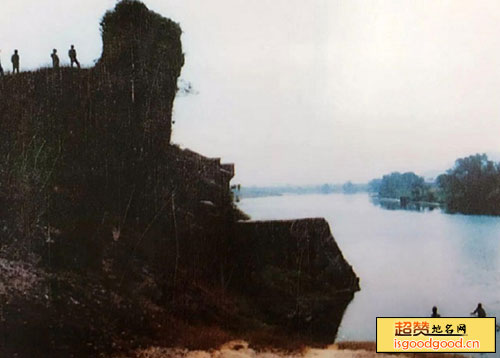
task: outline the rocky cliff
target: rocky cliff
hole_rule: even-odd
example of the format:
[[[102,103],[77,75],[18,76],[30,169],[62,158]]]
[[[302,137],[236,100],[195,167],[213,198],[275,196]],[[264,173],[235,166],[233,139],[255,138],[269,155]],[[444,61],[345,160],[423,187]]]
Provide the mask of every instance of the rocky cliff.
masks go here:
[[[238,264],[235,268],[239,290],[253,299],[258,312],[266,322],[289,328],[293,331],[301,332],[317,342],[331,343],[336,334],[346,307],[353,297],[353,292],[359,288],[358,280],[345,260],[332,235],[328,224],[324,219],[318,218],[296,220],[244,222],[238,223],[234,242],[237,248],[233,256]]]
[[[233,166],[170,144],[172,105],[177,89],[176,83],[184,61],[180,39],[181,30],[177,24],[150,11],[139,1],[124,0],[104,16],[101,24],[103,43],[102,57],[93,68],[79,70],[70,68],[46,69],[3,77],[0,86],[0,357],[90,357],[128,351],[146,345],[181,346],[208,348],[232,337],[245,337],[254,342],[284,344],[288,335],[316,343],[333,341],[344,309],[358,287],[356,277],[335,243],[324,220],[316,219],[287,222],[240,222],[246,217],[233,205],[229,183],[235,171]]]

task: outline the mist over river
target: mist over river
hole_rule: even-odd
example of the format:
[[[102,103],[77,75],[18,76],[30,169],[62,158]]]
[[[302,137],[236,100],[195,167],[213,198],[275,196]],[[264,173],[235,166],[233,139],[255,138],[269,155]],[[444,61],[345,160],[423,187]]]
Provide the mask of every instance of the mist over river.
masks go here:
[[[375,340],[375,320],[377,316],[415,316],[430,317],[432,306],[437,305],[441,316],[468,316],[475,308],[478,302],[482,302],[488,317],[500,315],[500,217],[484,216],[449,215],[438,209],[428,211],[388,210],[372,203],[368,194],[294,195],[243,199],[239,204],[240,208],[251,216],[252,220],[285,219],[312,217],[324,217],[329,222],[333,235],[347,260],[360,278],[361,291],[356,293],[345,314],[338,335],[337,340]]]

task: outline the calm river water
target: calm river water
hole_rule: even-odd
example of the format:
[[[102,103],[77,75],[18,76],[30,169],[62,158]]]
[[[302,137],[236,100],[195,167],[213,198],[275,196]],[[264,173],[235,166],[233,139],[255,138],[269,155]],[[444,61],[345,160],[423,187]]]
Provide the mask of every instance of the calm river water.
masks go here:
[[[313,217],[324,217],[328,220],[333,234],[344,255],[360,278],[361,291],[357,293],[346,311],[338,335],[338,340],[375,340],[375,317],[380,316],[430,316],[432,306],[437,305],[441,316],[468,316],[475,308],[478,302],[482,302],[488,316],[497,316],[500,312],[500,217],[454,215],[446,214],[440,210],[426,211],[388,210],[373,204],[367,194],[331,194],[327,195],[297,195],[244,199],[239,203],[239,207],[254,219],[283,219]]]

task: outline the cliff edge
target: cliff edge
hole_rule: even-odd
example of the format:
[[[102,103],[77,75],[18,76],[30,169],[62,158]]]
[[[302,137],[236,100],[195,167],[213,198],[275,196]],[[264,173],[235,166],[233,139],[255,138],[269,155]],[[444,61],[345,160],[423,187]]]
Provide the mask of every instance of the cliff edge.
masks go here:
[[[0,83],[0,357],[86,357],[109,356],[149,346],[183,346],[193,348],[211,348],[233,338],[244,338],[255,344],[289,345],[288,341],[321,344],[333,341],[345,308],[359,287],[355,274],[343,257],[323,219],[309,219],[279,222],[245,222],[245,216],[234,206],[229,183],[234,174],[234,165],[221,163],[220,158],[208,158],[170,143],[172,107],[177,89],[177,80],[184,62],[178,24],[150,11],[140,1],[124,0],[104,16],[102,22],[103,54],[94,67],[80,70],[70,68],[46,69],[5,76]]]

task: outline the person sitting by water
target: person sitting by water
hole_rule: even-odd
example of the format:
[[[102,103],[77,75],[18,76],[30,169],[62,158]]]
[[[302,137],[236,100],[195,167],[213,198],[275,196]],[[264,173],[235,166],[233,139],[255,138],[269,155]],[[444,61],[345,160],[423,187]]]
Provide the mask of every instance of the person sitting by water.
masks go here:
[[[482,318],[486,317],[486,313],[484,309],[483,308],[481,303],[478,303],[478,305],[475,310],[470,314],[472,315],[476,315],[477,313],[477,317]]]
[[[436,306],[433,306],[432,309],[432,313],[431,318],[437,318],[441,317]]]

